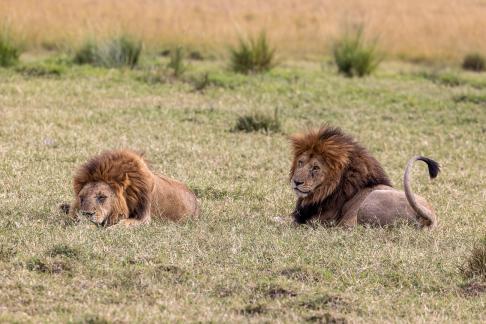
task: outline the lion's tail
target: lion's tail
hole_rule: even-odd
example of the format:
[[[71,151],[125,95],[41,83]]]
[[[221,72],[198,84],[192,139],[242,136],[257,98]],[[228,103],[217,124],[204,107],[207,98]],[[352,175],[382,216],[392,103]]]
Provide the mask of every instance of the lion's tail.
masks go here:
[[[404,189],[406,197],[409,203],[413,209],[418,215],[426,220],[431,228],[436,226],[436,219],[434,215],[432,215],[430,211],[417,204],[415,197],[411,189],[410,184],[410,176],[411,172],[414,162],[418,160],[422,161],[426,163],[428,167],[429,173],[431,179],[436,178],[440,170],[439,164],[435,161],[426,157],[420,156],[415,156],[408,161],[405,171],[404,178]]]

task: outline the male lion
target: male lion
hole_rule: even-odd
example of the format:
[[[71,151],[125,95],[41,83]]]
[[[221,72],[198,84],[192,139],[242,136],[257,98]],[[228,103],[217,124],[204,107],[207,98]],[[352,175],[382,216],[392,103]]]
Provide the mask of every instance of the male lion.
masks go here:
[[[367,150],[338,128],[322,127],[303,134],[296,134],[291,137],[294,156],[290,172],[291,186],[298,198],[295,210],[292,214],[296,223],[305,223],[312,218],[316,218],[322,223],[329,225],[352,226],[359,224],[365,224],[373,226],[382,226],[391,225],[399,221],[404,221],[422,227],[434,228],[437,223],[437,218],[431,206],[421,197],[413,194],[410,187],[410,174],[413,164],[417,159],[425,162],[428,166],[430,178],[435,178],[439,171],[438,163],[430,159],[419,156],[413,158],[409,161],[405,171],[404,180],[404,192],[392,188],[391,182],[377,160],[370,155]]]
[[[113,150],[104,152],[92,158],[78,169],[73,181],[75,197],[71,206],[61,206],[64,210],[68,212],[73,219],[77,220],[81,217],[85,217],[93,223],[103,226],[109,226],[117,224],[125,226],[149,223],[152,217],[166,218],[177,222],[187,217],[197,217],[199,211],[197,199],[193,193],[182,183],[164,176],[155,174],[151,171],[142,156],[130,150]]]

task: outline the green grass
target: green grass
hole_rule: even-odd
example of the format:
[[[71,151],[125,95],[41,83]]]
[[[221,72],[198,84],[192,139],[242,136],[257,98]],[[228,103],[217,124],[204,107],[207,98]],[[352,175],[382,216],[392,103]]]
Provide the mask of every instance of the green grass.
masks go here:
[[[248,114],[243,116],[239,116],[234,127],[233,126],[233,131],[250,132],[262,132],[266,133],[273,132],[279,132],[281,129],[281,124],[278,118],[278,111],[276,108],[273,116],[258,113]]]
[[[346,34],[337,40],[333,50],[334,60],[339,72],[348,77],[363,77],[368,75],[375,71],[383,59],[382,55],[378,51],[377,42],[367,41],[364,37],[363,28],[358,28],[355,32]]]
[[[65,65],[63,73],[55,77],[36,77],[10,69],[0,69],[0,155],[0,195],[2,207],[0,222],[0,322],[246,322],[450,322],[477,323],[486,321],[485,292],[468,283],[461,270],[486,232],[484,196],[486,154],[484,105],[472,100],[457,100],[459,95],[481,96],[478,76],[456,71],[462,83],[453,87],[418,76],[418,67],[397,63],[384,63],[378,72],[365,81],[338,76],[333,68],[310,62],[290,62],[256,78],[223,71],[224,62],[191,62],[191,72],[219,83],[197,92],[189,82],[141,83],[138,70],[109,70],[89,66]],[[418,153],[438,160],[443,172],[431,183],[424,166],[416,166],[412,188],[430,201],[439,216],[439,227],[431,232],[405,227],[391,229],[295,227],[273,222],[273,216],[289,216],[296,200],[287,183],[291,158],[288,134],[327,122],[339,126],[355,136],[381,161],[398,189],[407,158]],[[58,211],[59,204],[72,198],[72,176],[76,167],[101,150],[125,146],[145,152],[155,170],[187,183],[198,194],[202,207],[201,219],[182,224],[157,221],[148,226],[127,230],[110,230],[69,224]],[[237,117],[256,112],[271,115],[278,106],[281,133],[231,132]]]
[[[143,45],[141,41],[129,35],[121,35],[116,37],[99,41],[93,39],[89,39],[78,49],[74,55],[73,61],[78,64],[89,64],[102,67],[111,68],[118,68],[125,67],[134,68],[138,63]]]
[[[167,64],[167,68],[171,70],[174,77],[179,77],[183,74],[186,69],[187,68],[185,63],[184,62],[184,49],[181,47],[177,47],[172,51],[171,51],[169,63]]]
[[[7,26],[0,26],[0,67],[8,67],[14,65],[18,62],[19,57],[21,53],[21,49],[20,48],[13,38],[9,29]]]
[[[482,55],[479,53],[471,53],[465,56],[463,61],[462,66],[463,69],[472,71],[477,72],[481,72],[485,70],[486,68],[486,57]]]
[[[261,32],[257,37],[253,37],[248,39],[240,38],[238,45],[230,49],[230,68],[235,72],[246,74],[255,73],[262,73],[271,70],[275,65],[275,55],[276,49],[272,47],[267,37],[265,32]]]

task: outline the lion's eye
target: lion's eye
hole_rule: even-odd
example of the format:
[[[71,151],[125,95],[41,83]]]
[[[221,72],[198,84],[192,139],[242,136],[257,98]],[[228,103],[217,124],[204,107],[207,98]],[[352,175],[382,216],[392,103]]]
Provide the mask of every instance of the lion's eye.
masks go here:
[[[99,195],[101,196],[97,196],[96,198],[98,203],[104,203],[107,197],[105,196]]]
[[[303,161],[299,160],[301,161],[298,161],[298,165],[300,168],[303,164]]]
[[[82,204],[84,202],[85,198],[84,197],[80,197],[80,203]]]
[[[318,166],[313,166],[312,171],[315,171],[316,172],[320,170],[320,167]]]

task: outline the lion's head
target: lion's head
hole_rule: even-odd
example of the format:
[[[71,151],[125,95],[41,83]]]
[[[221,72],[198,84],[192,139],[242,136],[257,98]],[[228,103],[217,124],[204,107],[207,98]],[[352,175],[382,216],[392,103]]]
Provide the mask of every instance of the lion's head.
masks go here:
[[[343,133],[339,128],[322,127],[319,129],[315,129],[291,136],[291,140],[293,151],[293,160],[290,172],[290,180],[292,188],[297,196],[297,205],[293,215],[297,222],[304,223],[312,217],[320,213],[331,212],[326,217],[338,217],[345,202],[355,195],[360,189],[381,184],[392,186],[379,162],[375,159],[359,144],[351,137]]]
[[[338,184],[345,169],[349,165],[350,156],[354,147],[354,141],[349,137],[345,135],[338,128],[331,128],[323,127],[319,129],[313,129],[306,133],[301,133],[291,136],[291,141],[293,149],[293,160],[290,173],[291,186],[297,196],[303,199],[320,200],[332,193]]]
[[[80,217],[85,217],[92,222],[99,225],[105,224],[108,219],[113,218],[112,214],[115,209],[118,214],[125,214],[123,211],[120,213],[121,210],[127,210],[125,200],[117,196],[115,192],[107,183],[101,181],[86,183],[79,193],[76,198],[78,201],[79,209],[78,213]],[[121,205],[123,206],[116,206]]]
[[[69,210],[74,218],[84,217],[97,224],[107,226],[115,224],[120,220],[126,218],[142,218],[150,208],[150,192],[153,185],[152,174],[140,154],[126,150],[114,150],[105,152],[93,158],[79,168],[74,178],[75,201]]]

